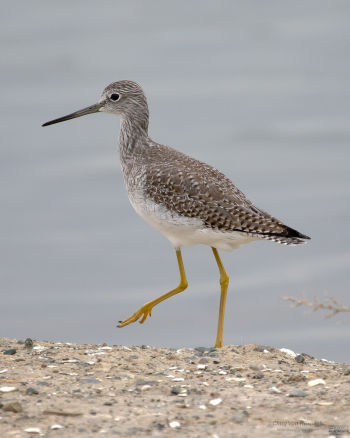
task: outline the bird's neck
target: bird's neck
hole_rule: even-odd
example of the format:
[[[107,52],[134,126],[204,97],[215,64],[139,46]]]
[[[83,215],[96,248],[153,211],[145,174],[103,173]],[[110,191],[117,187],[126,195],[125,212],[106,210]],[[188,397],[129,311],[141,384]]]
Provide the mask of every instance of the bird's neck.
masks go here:
[[[126,159],[129,157],[133,156],[141,146],[147,142],[143,141],[148,138],[148,124],[149,120],[148,111],[140,115],[126,116],[121,118],[121,124],[119,140],[119,145],[121,156],[122,158]]]

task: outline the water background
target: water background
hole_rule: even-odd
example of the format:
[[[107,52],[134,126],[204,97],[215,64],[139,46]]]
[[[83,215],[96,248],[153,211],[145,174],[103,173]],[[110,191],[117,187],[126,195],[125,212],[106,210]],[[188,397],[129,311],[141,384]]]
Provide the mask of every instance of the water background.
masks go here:
[[[209,247],[200,246],[184,249],[183,256],[190,286],[187,291],[155,307],[152,317],[142,326],[135,324],[122,329],[115,328],[117,321],[130,315],[145,302],[173,288],[179,282],[175,254],[169,242],[140,219],[129,204],[122,181],[117,148],[120,121],[112,115],[97,114],[43,129],[40,124],[96,102],[105,85],[120,79],[134,79],[142,85],[148,97],[151,112],[150,133],[153,138],[211,164],[223,171],[259,206],[314,239],[303,247],[287,247],[269,242],[254,242],[222,257],[231,279],[226,312],[224,339],[227,344],[257,343],[283,347],[333,360],[350,361],[350,322],[341,322],[344,316],[329,319],[303,308],[293,309],[283,296],[332,296],[349,307],[350,244],[350,2],[345,0],[275,1],[114,1],[67,1],[21,1],[13,2],[1,1],[0,35],[1,91],[0,119],[0,336],[62,341],[171,346],[211,346],[215,339],[219,298],[218,272]]]

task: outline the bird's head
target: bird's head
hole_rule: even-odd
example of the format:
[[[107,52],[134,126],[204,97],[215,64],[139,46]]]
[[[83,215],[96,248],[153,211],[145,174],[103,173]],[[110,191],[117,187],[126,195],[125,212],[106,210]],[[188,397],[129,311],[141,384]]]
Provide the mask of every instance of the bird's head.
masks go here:
[[[144,119],[148,120],[148,109],[146,97],[141,87],[135,82],[126,80],[122,80],[109,84],[104,90],[99,101],[95,104],[67,115],[45,123],[41,126],[46,126],[97,112],[104,112],[118,115],[123,118],[131,118],[136,120],[140,119],[140,123]]]

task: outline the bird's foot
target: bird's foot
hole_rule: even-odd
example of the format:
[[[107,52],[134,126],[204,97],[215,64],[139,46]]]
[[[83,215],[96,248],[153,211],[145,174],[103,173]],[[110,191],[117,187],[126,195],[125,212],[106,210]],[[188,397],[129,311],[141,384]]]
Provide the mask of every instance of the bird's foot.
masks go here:
[[[146,303],[132,315],[124,320],[119,322],[118,327],[120,328],[130,324],[137,321],[139,318],[141,325],[146,320],[148,316],[151,316],[152,309],[153,307],[152,303]]]

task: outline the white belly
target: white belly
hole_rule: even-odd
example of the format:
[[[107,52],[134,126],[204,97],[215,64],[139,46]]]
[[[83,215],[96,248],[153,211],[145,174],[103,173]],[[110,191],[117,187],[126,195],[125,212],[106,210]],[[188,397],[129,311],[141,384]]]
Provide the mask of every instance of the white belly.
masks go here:
[[[199,244],[204,244],[225,251],[231,251],[246,243],[256,240],[256,238],[251,237],[246,233],[237,231],[227,232],[216,231],[205,227],[201,219],[183,217],[171,211],[149,199],[129,193],[129,199],[136,212],[148,223],[157,230],[167,237],[175,248],[186,247]]]

